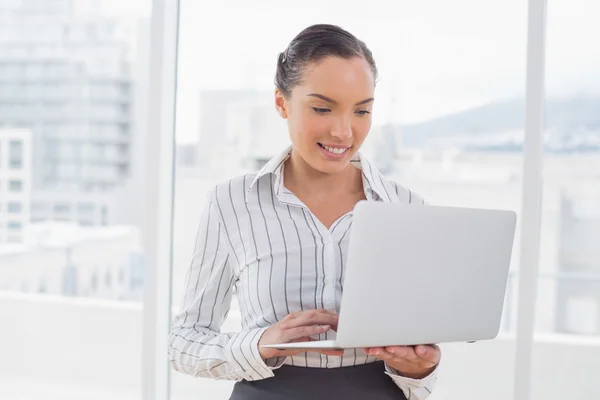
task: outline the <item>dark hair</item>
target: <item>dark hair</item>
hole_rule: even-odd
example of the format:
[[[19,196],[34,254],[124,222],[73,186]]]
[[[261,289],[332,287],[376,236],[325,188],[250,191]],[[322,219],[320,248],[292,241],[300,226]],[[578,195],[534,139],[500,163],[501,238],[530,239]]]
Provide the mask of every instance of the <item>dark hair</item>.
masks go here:
[[[307,66],[312,63],[317,63],[326,57],[333,56],[349,59],[356,57],[363,57],[370,65],[376,81],[377,79],[377,68],[371,52],[363,42],[347,31],[338,26],[325,24],[317,24],[309,27],[300,32],[290,43],[286,50],[278,55],[278,59],[275,80],[275,85],[288,99],[293,88],[301,83],[302,74]]]

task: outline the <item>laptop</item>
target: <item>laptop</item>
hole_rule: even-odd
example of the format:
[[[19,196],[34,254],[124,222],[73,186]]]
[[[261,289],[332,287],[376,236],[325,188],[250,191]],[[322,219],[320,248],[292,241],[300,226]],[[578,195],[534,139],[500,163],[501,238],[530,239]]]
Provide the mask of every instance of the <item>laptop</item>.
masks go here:
[[[362,201],[355,206],[337,332],[332,332],[336,340],[327,340],[264,345],[263,347],[282,349],[341,349],[401,345],[432,344],[454,342],[471,342],[494,339],[499,333],[516,226],[516,213],[512,211],[436,206],[428,206]]]

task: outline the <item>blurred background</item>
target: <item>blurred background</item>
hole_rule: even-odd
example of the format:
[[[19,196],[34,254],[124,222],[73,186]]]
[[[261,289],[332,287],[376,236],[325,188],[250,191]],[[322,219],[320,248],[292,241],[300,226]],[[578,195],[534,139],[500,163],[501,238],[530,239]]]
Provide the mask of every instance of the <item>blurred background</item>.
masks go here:
[[[145,143],[148,127],[152,0],[0,0],[0,399],[142,399],[143,299],[148,264],[142,241],[146,203]],[[386,176],[424,195],[434,204],[520,210],[522,201],[527,27],[527,3],[519,0],[491,1],[460,0],[423,2],[334,0],[325,3],[309,0],[302,3],[181,0],[178,36],[173,237],[173,264],[158,266],[171,271],[174,309],[182,299],[184,282],[206,193],[213,185],[232,176],[256,170],[290,143],[285,122],[275,112],[272,92],[277,56],[304,27],[316,23],[336,23],[362,39],[372,50],[379,69],[373,127],[362,150]],[[546,96],[540,269],[536,308],[532,383],[534,399],[598,399],[600,390],[594,381],[600,366],[600,54],[594,38],[600,37],[600,3],[594,0],[549,0],[547,17]],[[445,345],[442,372],[432,399],[509,399],[513,391],[520,236],[517,232],[500,338],[486,343]],[[172,375],[172,399],[227,399],[232,383]],[[235,301],[224,331],[239,327],[239,313]]]

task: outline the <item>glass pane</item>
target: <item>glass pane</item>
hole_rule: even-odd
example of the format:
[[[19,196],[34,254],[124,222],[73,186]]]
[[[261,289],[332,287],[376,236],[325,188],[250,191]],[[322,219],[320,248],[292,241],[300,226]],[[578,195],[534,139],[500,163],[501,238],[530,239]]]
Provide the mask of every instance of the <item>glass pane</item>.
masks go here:
[[[420,2],[404,1],[368,7],[359,2],[337,1],[327,3],[310,1],[298,7],[272,1],[255,3],[233,2],[199,2],[183,0],[181,4],[177,122],[177,164],[175,196],[173,290],[174,311],[178,311],[184,296],[186,278],[207,193],[216,184],[234,176],[257,170],[289,144],[287,126],[275,111],[273,82],[278,53],[284,50],[293,37],[307,26],[324,21],[342,26],[364,41],[372,50],[380,72],[371,131],[362,151],[387,177],[423,195],[433,204],[520,210],[521,199],[526,27],[526,3],[514,0],[497,3],[462,0],[432,5]],[[514,278],[509,286],[501,334],[497,340],[474,344],[443,345],[443,364],[433,399],[504,399],[512,397],[516,303],[516,283]],[[191,399],[200,396],[227,400],[232,387],[232,381],[197,379],[174,372],[172,388],[173,399]],[[234,296],[233,304],[222,332],[240,329],[242,314]],[[516,271],[519,252],[517,236],[512,267]]]
[[[537,299],[536,330],[533,364],[533,399],[591,399],[600,398],[595,372],[600,370],[600,248],[599,244],[600,230],[600,107],[600,51],[588,47],[600,33],[600,27],[596,22],[600,7],[594,0],[554,1],[548,3],[547,38],[547,82],[544,155],[540,276]]]
[[[123,2],[112,0],[52,0],[0,0],[0,200],[0,355],[0,398],[8,400],[27,399],[141,399],[142,290],[145,267],[141,239],[143,188],[143,125],[147,83],[142,80],[148,67],[150,0]]]

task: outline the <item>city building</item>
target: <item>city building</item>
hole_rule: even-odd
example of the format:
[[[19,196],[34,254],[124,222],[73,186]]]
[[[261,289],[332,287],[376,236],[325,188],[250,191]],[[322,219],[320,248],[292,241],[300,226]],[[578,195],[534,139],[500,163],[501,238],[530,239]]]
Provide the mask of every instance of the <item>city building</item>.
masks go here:
[[[556,294],[557,314],[555,330],[562,333],[596,335],[600,335],[600,198],[600,191],[598,185],[590,186],[575,191],[571,190],[561,193],[561,202],[559,238],[558,264],[559,278],[556,285]]]
[[[30,224],[24,231],[22,243],[8,244],[0,247],[0,290],[16,291],[28,293],[45,293],[65,296],[88,297],[118,300],[142,300],[144,273],[144,260],[140,246],[139,232],[136,228],[127,226],[95,227],[81,227],[74,223],[43,222]]]
[[[31,131],[24,129],[0,128],[0,244],[21,242],[23,231],[30,219],[31,199],[32,162],[31,147]]]
[[[279,116],[275,110],[274,97],[273,93],[248,90],[207,90],[200,93],[200,129],[198,158],[199,166],[212,171],[234,171],[239,168],[253,170],[258,169],[275,154],[280,153],[289,143],[289,139],[286,121]]]
[[[102,195],[118,189],[130,174],[131,163],[133,90],[132,83],[132,37],[136,37],[130,25],[103,12],[102,1],[55,0],[47,1],[22,0],[15,2],[4,2],[0,10],[0,126],[24,128],[31,131],[32,161],[32,188],[33,192],[32,217],[34,221],[53,220],[57,214],[62,215],[66,204],[75,209],[82,203],[87,215],[84,222],[99,225],[105,224],[104,213],[111,213],[111,208]]]

